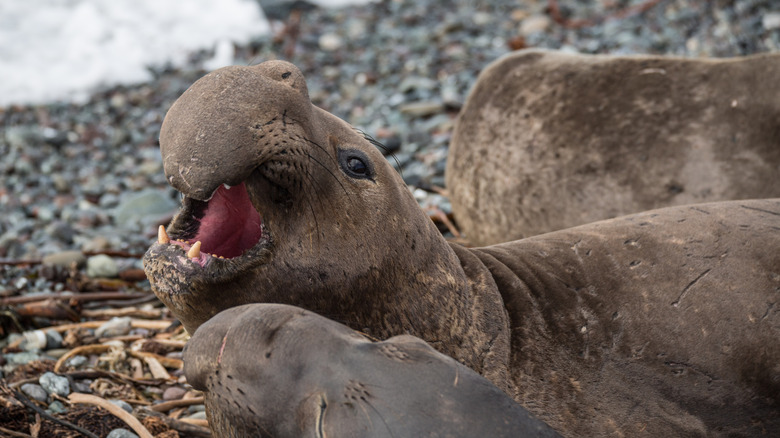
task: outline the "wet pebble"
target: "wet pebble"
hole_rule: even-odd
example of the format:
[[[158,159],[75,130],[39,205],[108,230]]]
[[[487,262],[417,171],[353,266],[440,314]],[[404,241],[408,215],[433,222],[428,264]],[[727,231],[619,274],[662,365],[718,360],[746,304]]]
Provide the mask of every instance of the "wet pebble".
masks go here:
[[[100,326],[95,331],[95,336],[100,338],[105,337],[113,337],[126,335],[131,329],[131,317],[114,317]]]
[[[115,429],[109,432],[109,434],[105,437],[108,438],[140,438],[136,434],[126,429],[118,428],[120,429]]]
[[[46,403],[48,399],[48,392],[41,386],[36,384],[30,383],[26,383],[21,386],[21,391],[30,398],[41,402]]]
[[[181,399],[187,392],[187,390],[181,387],[175,386],[171,386],[164,390],[162,398],[167,401],[176,400]]]
[[[194,420],[196,419],[199,420],[205,420],[207,419],[205,411],[199,411],[201,412],[196,412],[186,417],[186,418]]]
[[[113,278],[118,276],[119,272],[118,266],[115,260],[109,256],[102,254],[100,254],[87,258],[87,276],[94,278]]]
[[[86,263],[86,258],[81,251],[64,251],[52,254],[43,257],[42,264],[45,265],[65,268],[69,268],[74,263],[79,267],[83,267]]]
[[[122,400],[109,400],[109,402],[119,407],[125,411],[129,413],[133,413],[133,409],[132,406],[128,403]]]
[[[70,367],[77,368],[77,369],[85,365],[88,361],[87,357],[80,355],[75,355],[77,356],[73,356],[66,361],[66,365]]]
[[[48,411],[54,414],[58,414],[63,413],[67,411],[67,407],[61,402],[58,400],[53,400],[48,406],[47,412]]]
[[[70,385],[68,380],[65,376],[60,376],[52,372],[47,372],[39,377],[39,383],[43,389],[50,394],[56,394],[65,397],[70,394]]]

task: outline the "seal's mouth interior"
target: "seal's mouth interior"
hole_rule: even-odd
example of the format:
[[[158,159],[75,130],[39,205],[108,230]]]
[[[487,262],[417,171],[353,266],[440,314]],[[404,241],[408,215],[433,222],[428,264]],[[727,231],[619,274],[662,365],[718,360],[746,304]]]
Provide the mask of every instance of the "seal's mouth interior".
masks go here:
[[[176,218],[171,227],[171,238],[169,238],[162,227],[158,239],[159,244],[170,243],[183,247],[188,253],[188,257],[204,266],[209,257],[228,258],[240,257],[244,252],[258,244],[263,236],[263,226],[261,217],[251,202],[244,183],[232,187],[225,185],[220,186],[208,201],[199,201],[185,196],[182,211]]]

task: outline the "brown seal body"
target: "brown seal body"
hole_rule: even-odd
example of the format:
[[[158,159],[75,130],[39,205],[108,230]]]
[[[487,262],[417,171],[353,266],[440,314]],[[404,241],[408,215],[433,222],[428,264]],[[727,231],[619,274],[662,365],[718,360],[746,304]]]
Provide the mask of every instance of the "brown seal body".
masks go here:
[[[447,244],[414,200],[401,179],[370,142],[339,119],[310,105],[301,73],[290,64],[277,62],[251,67],[232,67],[216,71],[195,83],[168,112],[161,134],[161,148],[169,181],[184,194],[183,209],[168,228],[169,235],[151,247],[143,261],[154,291],[191,332],[221,310],[247,303],[279,303],[300,306],[382,339],[401,334],[415,335],[489,379],[564,436],[745,436],[780,433],[780,341],[780,232],[780,199],[728,202],[669,208],[618,218],[496,246],[474,249]]]
[[[483,377],[412,336],[404,335],[374,343],[347,327],[297,307],[271,304],[250,304],[225,310],[199,327],[187,345],[184,353],[185,371],[189,383],[205,393],[209,425],[218,437],[266,436],[279,438],[318,437],[504,437],[508,438],[559,437],[554,431],[537,419]]]
[[[780,88],[770,86],[780,75],[780,53],[729,59],[689,59],[653,56],[578,55],[552,51],[530,50],[510,54],[492,63],[480,75],[459,116],[449,150],[446,177],[453,210],[462,231],[476,246],[493,244],[660,207],[726,200],[780,197]]]

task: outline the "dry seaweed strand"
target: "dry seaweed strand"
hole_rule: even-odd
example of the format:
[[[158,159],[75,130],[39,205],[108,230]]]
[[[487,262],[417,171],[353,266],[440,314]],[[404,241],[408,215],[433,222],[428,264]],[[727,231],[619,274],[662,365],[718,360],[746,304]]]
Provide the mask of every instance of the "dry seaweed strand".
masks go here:
[[[71,393],[68,398],[73,403],[89,404],[101,407],[120,419],[136,432],[140,438],[154,438],[138,419],[131,415],[120,407],[100,397],[87,394],[77,393]]]
[[[98,436],[87,430],[67,421],[56,418],[32,402],[21,392],[13,390],[7,390],[11,391],[12,395],[28,409],[32,410],[46,419],[53,422],[79,432],[89,438],[99,438]]]
[[[173,419],[166,415],[147,408],[139,408],[137,412],[140,418],[149,417],[153,417],[158,418],[164,422],[170,428],[182,433],[199,438],[210,438],[212,435],[210,429],[204,426],[193,424],[180,420]]]

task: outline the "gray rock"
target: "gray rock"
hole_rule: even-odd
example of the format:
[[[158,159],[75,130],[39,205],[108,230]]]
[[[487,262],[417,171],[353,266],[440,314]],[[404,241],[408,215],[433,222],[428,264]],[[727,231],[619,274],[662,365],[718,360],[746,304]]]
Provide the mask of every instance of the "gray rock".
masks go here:
[[[51,254],[43,257],[42,264],[46,266],[52,266],[64,268],[69,268],[74,263],[76,263],[77,267],[83,267],[86,262],[86,258],[81,251],[62,251],[62,252]]]
[[[343,44],[343,40],[338,34],[334,33],[327,33],[322,35],[319,39],[318,43],[320,48],[325,51],[333,51],[337,50],[341,48]]]
[[[58,349],[62,347],[63,339],[60,333],[55,330],[45,330],[46,342],[46,350]]]
[[[205,420],[206,418],[206,413],[205,411],[202,411],[198,412],[193,413],[195,414],[190,415],[187,417],[186,418],[190,419],[194,419]]]
[[[766,13],[762,18],[762,24],[764,28],[768,30],[772,30],[780,28],[780,12],[772,12],[770,13]]]
[[[44,388],[39,385],[31,383],[26,383],[21,386],[22,392],[30,398],[41,402],[46,403],[48,399],[48,393]]]
[[[95,330],[95,335],[98,337],[112,337],[125,335],[131,330],[131,318],[127,317],[115,317],[106,322]]]
[[[46,348],[47,344],[47,340],[45,331],[40,330],[36,330],[23,333],[24,340],[20,346],[25,350],[30,352],[35,351],[40,351]]]
[[[182,398],[186,394],[187,390],[176,386],[172,386],[168,388],[163,392],[163,400],[169,401],[172,400],[178,400]]]
[[[151,216],[159,216],[176,210],[178,206],[174,201],[167,196],[165,191],[152,189],[143,190],[126,196],[121,201],[114,214],[117,223],[124,226]]]
[[[51,403],[50,403],[47,410],[52,413],[55,414],[63,413],[67,411],[67,407],[62,403],[58,400],[55,400]]]
[[[8,364],[14,366],[26,364],[33,361],[40,359],[40,355],[36,353],[28,352],[22,352],[20,353],[10,353],[5,355],[5,357],[8,362]]]
[[[444,110],[444,106],[441,102],[433,101],[424,101],[420,102],[415,102],[401,105],[399,109],[401,113],[413,117],[423,117],[439,113]]]
[[[87,357],[81,355],[77,355],[70,358],[66,361],[66,365],[74,368],[78,368],[86,364],[88,360]]]
[[[87,276],[94,278],[98,277],[105,278],[112,278],[117,277],[119,272],[117,264],[110,256],[100,254],[87,258]]]
[[[205,405],[203,404],[195,404],[197,405],[192,405],[187,408],[188,413],[204,412],[205,410]]]
[[[125,429],[118,428],[120,429],[115,429],[110,432],[109,433],[106,438],[140,438],[135,434]]]
[[[109,402],[121,408],[127,412],[132,414],[133,410],[132,406],[128,403],[122,400],[109,400]]]
[[[44,390],[50,394],[56,394],[65,397],[70,394],[70,385],[68,380],[66,377],[60,376],[52,372],[47,372],[40,376],[39,381]]]
[[[541,33],[547,31],[551,24],[551,20],[548,16],[544,15],[533,15],[523,20],[520,26],[520,34],[524,36],[528,36],[537,33]]]

